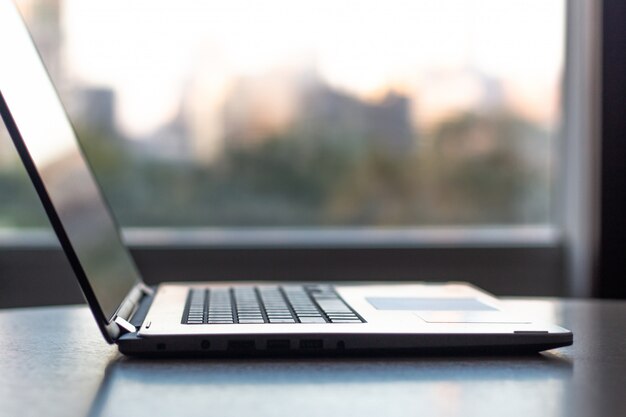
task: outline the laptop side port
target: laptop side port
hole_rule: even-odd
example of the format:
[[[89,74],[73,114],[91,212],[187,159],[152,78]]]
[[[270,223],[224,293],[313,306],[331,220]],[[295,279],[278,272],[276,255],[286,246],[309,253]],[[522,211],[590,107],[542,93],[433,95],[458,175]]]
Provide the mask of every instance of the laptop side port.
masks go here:
[[[290,341],[291,340],[285,339],[270,339],[269,341],[268,339],[266,346],[267,350],[289,350],[291,346]]]
[[[319,339],[303,339],[301,340],[300,341],[300,348],[303,349],[310,350],[314,350],[323,349],[323,340]]]
[[[231,340],[229,341],[228,342],[227,349],[233,351],[255,350],[255,341],[253,340]]]

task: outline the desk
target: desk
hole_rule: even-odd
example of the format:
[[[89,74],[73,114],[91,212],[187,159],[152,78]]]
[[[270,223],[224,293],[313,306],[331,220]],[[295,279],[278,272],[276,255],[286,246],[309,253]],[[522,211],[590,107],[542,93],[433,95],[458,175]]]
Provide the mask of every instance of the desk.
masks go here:
[[[481,416],[626,416],[626,302],[606,301],[561,301],[534,299],[507,300],[513,309],[526,309],[537,319],[551,320],[573,330],[575,338],[573,346],[529,357],[476,357],[312,358],[157,360],[128,359],[104,342],[85,306],[0,310],[0,416],[66,416],[79,415],[140,417],[145,416],[299,416]]]

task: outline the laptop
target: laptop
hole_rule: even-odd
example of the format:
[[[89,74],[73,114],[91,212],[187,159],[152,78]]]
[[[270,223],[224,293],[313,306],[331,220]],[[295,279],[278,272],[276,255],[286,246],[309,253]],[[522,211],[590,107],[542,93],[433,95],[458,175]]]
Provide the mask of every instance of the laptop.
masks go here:
[[[535,352],[572,344],[572,332],[554,325],[537,323],[506,311],[496,298],[466,283],[362,283],[334,285],[330,283],[230,282],[163,283],[155,287],[146,285],[121,237],[116,223],[80,146],[72,126],[16,8],[10,0],[0,0],[0,113],[79,283],[95,319],[106,341],[117,344],[122,353],[129,355],[236,355],[396,352]]]

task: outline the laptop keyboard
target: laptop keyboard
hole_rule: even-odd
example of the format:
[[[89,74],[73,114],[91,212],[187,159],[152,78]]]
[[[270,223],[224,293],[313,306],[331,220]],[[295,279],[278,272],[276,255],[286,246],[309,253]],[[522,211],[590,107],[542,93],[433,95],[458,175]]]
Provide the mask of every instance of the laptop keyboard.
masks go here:
[[[365,321],[358,315],[341,299],[332,286],[324,285],[291,285],[287,286],[250,286],[226,288],[190,288],[182,320],[182,324],[230,324],[295,323],[361,323]]]

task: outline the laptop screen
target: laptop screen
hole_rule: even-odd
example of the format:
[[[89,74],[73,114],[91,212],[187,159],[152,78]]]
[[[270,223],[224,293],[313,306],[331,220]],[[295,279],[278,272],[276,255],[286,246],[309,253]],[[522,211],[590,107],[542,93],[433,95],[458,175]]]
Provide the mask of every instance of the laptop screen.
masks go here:
[[[119,231],[84,155],[62,105],[18,12],[10,0],[0,0],[0,90],[1,96],[0,105],[5,121],[40,195],[57,233],[77,273],[85,276],[88,282],[80,281],[83,286],[88,285],[96,296],[98,307],[107,319],[111,320],[120,304],[128,293],[141,278],[128,251],[121,241]]]

